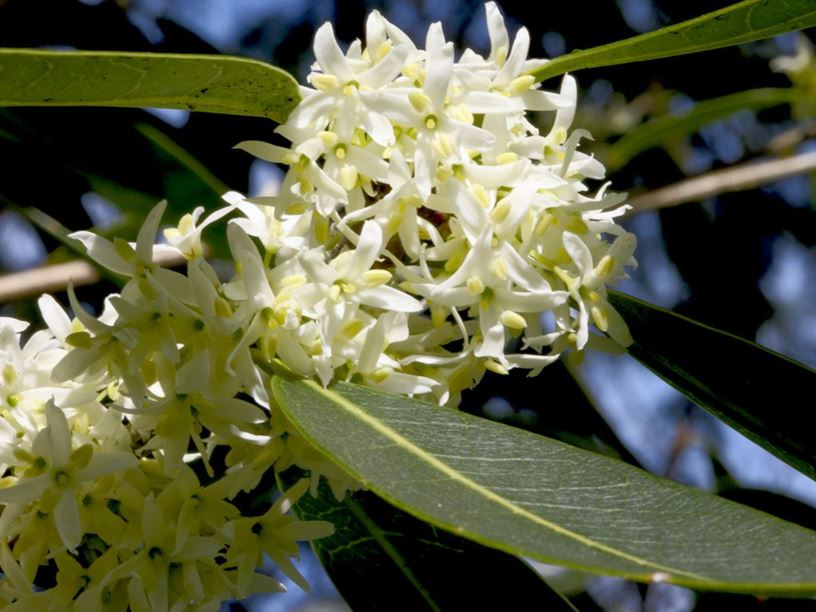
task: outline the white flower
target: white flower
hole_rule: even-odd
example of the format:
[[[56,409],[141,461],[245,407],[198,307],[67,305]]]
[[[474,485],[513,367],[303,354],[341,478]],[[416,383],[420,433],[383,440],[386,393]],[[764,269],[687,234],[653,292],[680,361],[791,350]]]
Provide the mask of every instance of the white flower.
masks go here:
[[[163,233],[169,244],[177,249],[189,260],[203,255],[201,240],[201,232],[208,226],[231,212],[231,208],[227,207],[214,211],[198,224],[199,219],[204,211],[204,207],[197,207],[192,213],[188,213],[182,216],[177,227],[173,228],[166,228]]]
[[[32,447],[31,466],[38,475],[19,479],[13,485],[0,489],[0,503],[11,507],[3,511],[15,515],[21,507],[36,502],[49,510],[53,509],[57,531],[68,549],[74,552],[82,537],[80,525],[80,512],[76,497],[78,488],[84,483],[135,466],[137,459],[129,452],[95,452],[92,445],[83,445],[73,450],[73,438],[69,424],[62,410],[54,406],[52,401],[46,407],[47,427],[39,433]]]

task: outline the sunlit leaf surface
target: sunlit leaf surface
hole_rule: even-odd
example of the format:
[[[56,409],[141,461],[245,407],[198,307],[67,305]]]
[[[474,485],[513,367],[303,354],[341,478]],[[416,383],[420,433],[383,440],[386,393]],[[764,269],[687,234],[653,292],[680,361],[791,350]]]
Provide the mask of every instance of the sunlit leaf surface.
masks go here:
[[[509,552],[578,569],[622,576],[642,581],[659,580],[706,589],[770,593],[816,593],[816,533],[756,511],[657,477],[622,463],[556,441],[459,412],[349,384],[340,384],[326,390],[314,382],[290,381],[278,375],[273,384],[276,400],[296,428],[324,453],[384,499],[419,518],[459,535]]]
[[[235,57],[208,55],[80,51],[54,51],[23,49],[0,49],[0,106],[79,106],[158,107],[228,114],[266,117],[283,122],[299,100],[298,86],[293,77],[283,70],[256,60]]]
[[[540,81],[565,73],[581,69],[628,63],[698,52],[760,40],[790,31],[816,26],[816,4],[811,0],[745,0],[727,7],[684,22],[641,35],[601,46],[573,52],[556,58],[532,73]],[[712,75],[718,68],[712,67]]]

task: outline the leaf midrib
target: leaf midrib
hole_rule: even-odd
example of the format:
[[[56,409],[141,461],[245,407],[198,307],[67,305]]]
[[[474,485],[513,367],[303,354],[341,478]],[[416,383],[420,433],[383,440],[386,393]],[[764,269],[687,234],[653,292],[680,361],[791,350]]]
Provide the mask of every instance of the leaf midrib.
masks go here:
[[[586,546],[653,570],[655,569],[672,574],[683,576],[702,582],[711,582],[708,578],[686,571],[656,563],[611,547],[547,520],[521,507],[491,490],[463,475],[455,469],[405,438],[401,434],[365,412],[341,395],[309,379],[302,382],[354,417],[363,422],[379,433],[452,480],[470,489],[484,498],[536,524],[562,536],[570,538]]]

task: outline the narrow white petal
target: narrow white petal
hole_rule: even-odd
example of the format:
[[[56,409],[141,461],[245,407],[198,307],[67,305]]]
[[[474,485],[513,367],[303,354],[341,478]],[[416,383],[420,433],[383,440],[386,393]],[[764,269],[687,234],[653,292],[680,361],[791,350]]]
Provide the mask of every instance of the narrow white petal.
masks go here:
[[[428,56],[426,64],[426,74],[423,88],[424,92],[431,100],[433,109],[437,112],[443,111],[453,66],[453,44],[445,42],[442,26],[439,22],[435,22],[428,30],[426,45]]]
[[[299,344],[287,333],[280,333],[278,336],[278,354],[284,363],[298,373],[305,376],[311,376],[314,370],[314,367],[310,358]]]
[[[407,47],[403,45],[399,45],[391,49],[391,50],[386,56],[371,68],[362,74],[359,79],[361,83],[367,85],[373,89],[378,89],[385,86],[394,80],[398,76],[404,65],[409,51]],[[375,48],[369,51],[372,52],[377,50]]]
[[[350,147],[347,152],[349,163],[356,167],[359,173],[380,182],[387,183],[389,178],[389,164],[377,156],[365,150],[358,147]]]
[[[76,548],[80,544],[82,537],[82,533],[80,522],[79,509],[72,490],[65,490],[55,509],[54,515],[58,534],[68,550],[74,553]]]
[[[521,27],[517,33],[513,45],[512,50],[506,62],[495,79],[495,83],[499,86],[504,87],[508,85],[518,76],[523,72],[524,64],[529,50],[530,40],[530,36],[528,31],[525,27]]]
[[[512,366],[527,369],[540,369],[549,365],[556,361],[560,358],[560,353],[555,354],[544,355],[524,354],[513,354],[505,355],[506,361]]]
[[[386,346],[386,340],[385,327],[382,317],[375,325],[366,332],[365,340],[361,349],[357,365],[358,372],[366,373],[370,373],[374,371],[378,364],[379,359]]]
[[[111,451],[105,452],[95,453],[86,467],[77,473],[77,478],[82,481],[91,480],[96,480],[106,475],[124,471],[137,466],[138,462],[137,458],[130,452]]]
[[[420,134],[414,158],[415,172],[415,180],[420,196],[424,199],[428,198],[431,192],[432,186],[432,179],[436,164],[436,160],[430,140],[426,134]]]
[[[46,406],[46,417],[48,424],[48,438],[50,446],[51,463],[54,468],[60,468],[66,466],[69,462],[72,449],[72,437],[69,424],[65,415],[62,409],[56,407],[53,402],[49,402]]]
[[[510,48],[509,36],[505,26],[504,19],[495,2],[487,2],[485,6],[488,30],[491,46],[490,61],[501,64],[505,60]]]
[[[356,294],[356,299],[362,304],[378,308],[400,312],[420,312],[422,309],[422,305],[419,301],[407,294],[393,287],[382,285],[382,286],[366,289],[358,290]]]
[[[557,93],[539,90],[530,90],[525,92],[520,96],[524,106],[527,110],[536,111],[545,111],[556,110],[560,108],[566,108],[574,103],[567,97]]]
[[[456,126],[454,130],[458,131],[462,146],[479,151],[488,151],[495,146],[496,136],[491,132],[479,127],[455,121],[450,122]]]
[[[90,232],[84,231],[79,231],[69,234],[69,237],[77,240],[83,244],[89,257],[104,267],[114,272],[125,275],[130,276],[134,273],[135,267],[135,263],[126,261],[119,255],[111,242]]]
[[[393,372],[383,380],[379,382],[369,381],[368,385],[382,390],[387,392],[411,396],[431,393],[433,389],[439,386],[438,382],[432,379],[426,377],[407,374],[402,372]]]
[[[342,84],[354,79],[354,74],[340,48],[335,38],[332,26],[328,21],[322,25],[317,31],[315,35],[314,48],[315,57],[322,70],[326,74],[333,74],[339,78]]]
[[[50,294],[44,294],[39,298],[37,303],[42,317],[48,327],[57,339],[64,342],[67,335],[71,334],[71,321],[59,303]]]
[[[293,155],[293,150],[261,141],[243,141],[232,148],[242,150],[258,158],[271,163],[281,163],[286,159]]]
[[[526,292],[512,291],[504,289],[494,289],[497,302],[504,308],[518,312],[537,313],[552,309],[566,302],[568,295],[565,291],[540,292],[532,293]]]
[[[504,354],[505,338],[505,330],[503,325],[497,319],[495,310],[480,308],[479,322],[483,340],[479,347],[474,351],[474,355],[478,357],[490,357],[502,359]]]
[[[593,261],[591,253],[585,242],[575,234],[568,232],[564,232],[562,240],[565,249],[572,259],[579,271],[582,282],[588,279],[592,273],[593,267]]]
[[[195,299],[191,284],[188,278],[184,275],[175,271],[163,268],[157,268],[152,272],[147,275],[156,281],[152,285],[157,289],[170,294],[179,301],[185,304],[195,304]]]
[[[264,412],[254,404],[235,398],[222,398],[217,400],[216,405],[216,412],[219,417],[231,422],[250,423],[260,423],[265,422],[267,418]]]
[[[346,279],[355,282],[359,280],[364,272],[369,270],[380,255],[383,247],[384,237],[382,228],[377,221],[369,220],[364,223],[358,242],[347,265],[341,272]]]
[[[563,106],[558,109],[551,132],[552,133],[561,128],[567,130],[570,126],[574,118],[576,108],[577,88],[576,80],[570,75],[564,75],[560,92],[561,96],[570,102],[568,105]]]
[[[0,317],[0,328],[5,327],[9,328],[16,334],[20,334],[28,328],[30,324],[24,321],[10,317]],[[44,294],[41,299],[47,297],[51,297]]]
[[[49,488],[50,484],[50,475],[46,474],[19,481],[15,485],[8,487],[0,488],[0,504],[6,505],[13,504],[25,504],[39,500],[45,490]],[[7,511],[4,508],[3,517]]]
[[[524,111],[524,106],[518,100],[499,94],[481,91],[469,91],[457,99],[457,101],[467,106],[471,113],[476,114],[507,113]]]
[[[394,132],[391,122],[382,114],[372,111],[364,111],[362,117],[364,127],[369,136],[378,144],[382,146],[388,146],[394,144],[395,140]]]
[[[524,159],[520,159],[514,162],[506,164],[494,166],[481,166],[474,164],[467,164],[465,167],[465,173],[467,177],[475,182],[480,184],[489,189],[494,189],[503,186],[510,186],[514,185],[525,177],[530,164],[529,160]]]
[[[75,379],[84,373],[95,363],[102,357],[97,350],[91,349],[72,349],[56,366],[52,372],[52,379],[57,382],[66,382]]]
[[[366,20],[365,30],[366,32],[366,46],[371,52],[375,52],[386,40],[386,35],[385,20],[380,12],[375,9],[369,15]]]
[[[139,260],[146,264],[152,263],[153,247],[155,243],[160,221],[167,205],[167,201],[163,200],[154,207],[147,216],[138,233],[135,250]]]
[[[578,350],[583,350],[587,343],[589,336],[589,332],[588,328],[589,322],[589,313],[583,300],[578,300],[578,309],[579,309],[577,321],[578,325],[578,329],[576,331],[577,340],[576,341],[576,346]]]
[[[614,307],[607,303],[606,306],[607,311],[608,327],[607,332],[612,339],[623,347],[628,347],[632,345],[634,341],[624,320]]]

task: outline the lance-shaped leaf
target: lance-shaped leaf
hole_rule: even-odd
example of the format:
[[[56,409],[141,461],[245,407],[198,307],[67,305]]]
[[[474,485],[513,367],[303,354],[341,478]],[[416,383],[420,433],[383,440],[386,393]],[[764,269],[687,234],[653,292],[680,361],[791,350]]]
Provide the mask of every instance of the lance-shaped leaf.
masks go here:
[[[384,499],[419,518],[461,536],[507,552],[573,568],[643,581],[663,581],[704,589],[760,593],[816,593],[816,533],[771,516],[649,474],[626,464],[543,437],[456,411],[354,385],[340,383],[326,390],[312,381],[292,381],[279,376],[272,382],[275,398],[288,419],[315,447]]]
[[[300,99],[296,80],[285,71],[260,61],[236,57],[208,55],[81,51],[59,51],[24,49],[0,49],[0,106],[78,106],[159,107],[197,111],[266,117],[282,123]]]
[[[743,0],[732,5],[687,21],[638,36],[597,47],[573,52],[554,59],[531,73],[540,81],[565,73],[581,69],[635,62],[698,52],[756,41],[790,31],[816,26],[816,4],[811,0]]]
[[[816,478],[816,445],[814,445],[809,413],[813,403],[812,394],[816,384],[816,372],[797,362],[751,342],[617,292],[611,292],[610,301],[627,322],[635,342],[629,349],[632,355],[695,403],[730,425],[750,439],[812,478]]]
[[[652,147],[663,145],[673,139],[680,138],[693,134],[706,125],[715,121],[726,118],[741,110],[752,110],[756,111],[778,105],[793,102],[796,96],[802,95],[793,88],[764,88],[740,92],[696,103],[689,111],[681,114],[658,117],[630,130],[610,147],[607,156],[607,165],[611,170],[621,167],[636,155]]]
[[[323,481],[318,498],[307,494],[298,501],[295,511],[304,520],[329,520],[336,528],[332,535],[313,541],[312,547],[338,590],[352,609],[452,610],[457,609],[522,609],[534,601],[538,609],[556,611],[575,611],[574,607],[548,586],[535,571],[518,558],[455,536],[398,510],[369,492],[359,491],[338,501]]]

